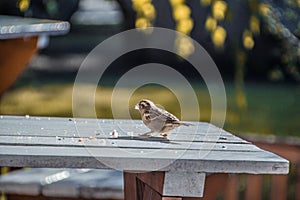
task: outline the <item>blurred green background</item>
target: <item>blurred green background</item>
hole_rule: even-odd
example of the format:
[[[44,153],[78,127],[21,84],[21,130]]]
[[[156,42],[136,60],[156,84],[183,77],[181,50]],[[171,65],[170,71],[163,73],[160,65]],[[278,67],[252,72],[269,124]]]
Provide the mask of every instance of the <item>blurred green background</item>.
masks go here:
[[[14,1],[1,1],[0,12],[4,14],[43,18],[68,20],[72,25],[70,33],[64,36],[51,37],[48,44],[28,65],[27,69],[19,78],[12,88],[3,95],[0,100],[0,115],[27,115],[72,117],[72,89],[77,70],[87,54],[102,41],[115,34],[131,28],[143,28],[151,26],[156,26],[174,29],[190,36],[199,42],[210,54],[216,63],[224,80],[227,97],[227,108],[225,129],[237,134],[251,133],[267,135],[290,136],[300,136],[300,114],[299,37],[300,33],[299,14],[299,1],[234,1],[212,0],[186,1],[182,0],[161,1],[139,0],[113,1],[73,0],[65,1],[53,0],[43,1],[18,0]],[[205,85],[200,80],[197,85],[197,79],[186,68],[187,63],[182,59],[172,56],[166,57],[153,53],[142,52],[137,60],[135,56],[116,63],[116,68],[108,73],[105,83],[99,85],[96,95],[96,110],[99,118],[111,118],[111,95],[115,79],[132,66],[136,66],[152,59],[161,60],[168,63],[167,59],[190,77],[195,85],[195,90],[199,101],[201,121],[210,121],[210,98]],[[177,116],[181,116],[179,103],[175,96],[169,89],[156,85],[147,85],[138,89],[132,97],[128,106],[133,119],[139,119],[139,113],[133,110],[134,105],[141,99],[148,98],[161,105]],[[188,43],[179,40],[177,48],[178,52],[183,58],[189,56],[192,52],[193,47]],[[82,98],[86,97],[84,87],[82,93]],[[130,88],[121,88],[126,92]]]
[[[235,88],[231,83],[226,84],[227,104],[226,122],[224,128],[236,134],[251,133],[257,134],[285,136],[299,136],[300,125],[299,121],[300,117],[300,108],[299,104],[300,98],[300,89],[284,85],[261,84],[250,83],[246,85],[244,90],[247,100],[247,107],[240,109],[236,103],[236,92]],[[72,117],[72,95],[73,85],[68,83],[64,84],[46,83],[41,85],[16,87],[8,92],[2,97],[0,105],[1,114],[19,115],[56,116],[68,117]],[[157,86],[145,86],[136,91],[130,101],[129,109],[134,119],[140,119],[139,113],[133,109],[135,104],[141,99],[146,98],[150,99],[163,106],[169,111],[180,117],[180,108],[175,95],[165,88]],[[96,98],[101,95],[102,101],[96,101],[96,110],[98,118],[112,118],[111,107],[111,98],[112,88],[106,87],[97,90]],[[205,89],[198,88],[196,92],[200,100],[200,116],[202,121],[210,121],[210,99],[209,95]],[[84,88],[81,96],[84,98]],[[123,88],[124,92],[129,89]],[[196,119],[187,119],[191,121]]]

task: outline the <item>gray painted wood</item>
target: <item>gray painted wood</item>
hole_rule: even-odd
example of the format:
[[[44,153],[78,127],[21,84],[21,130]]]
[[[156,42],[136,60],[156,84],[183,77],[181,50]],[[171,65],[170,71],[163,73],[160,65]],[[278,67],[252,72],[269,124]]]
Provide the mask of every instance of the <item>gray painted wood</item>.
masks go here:
[[[125,148],[162,149],[185,149],[189,148],[191,150],[208,150],[206,145],[202,142],[172,141],[167,139],[159,138],[148,139],[136,137],[128,137],[128,136],[116,138],[100,138],[94,137],[82,138],[74,137],[70,138],[62,137],[51,137],[29,136],[0,136],[0,143],[4,145],[19,145],[50,146],[71,147],[82,147],[105,148],[114,147],[127,149]],[[260,151],[259,148],[251,144],[242,144],[230,143],[230,141],[227,143],[217,143],[218,141],[217,139],[215,142],[211,141],[210,142],[213,146],[213,150],[224,151]]]
[[[90,177],[86,176],[85,179],[85,183],[81,184],[80,190],[81,196],[82,197],[88,199],[102,198],[105,199],[115,198],[116,199],[124,199],[124,195],[123,191],[124,189],[123,182],[124,184],[123,177],[123,173],[119,171],[115,171],[109,170],[108,172],[104,173],[103,172],[101,177],[99,177],[99,174],[95,176],[95,174],[90,174],[89,173]]]
[[[198,197],[203,197],[205,178],[205,173],[200,173],[180,172],[181,173],[175,172],[168,172],[166,173],[165,174],[165,182],[163,190],[163,195],[168,196],[176,196],[183,197],[181,196]]]
[[[194,126],[179,128],[175,133],[171,133],[169,139],[160,137],[144,138],[130,135],[140,132],[145,132],[148,130],[140,120],[112,120],[78,119],[61,118],[0,116],[0,164],[10,166],[25,166],[64,167],[107,168],[116,167],[121,170],[137,170],[141,171],[152,170],[166,169],[173,170],[184,168],[177,165],[184,166],[190,170],[197,172],[225,172],[264,173],[288,173],[288,161],[274,154],[264,151],[245,141],[227,132],[208,123],[192,122]],[[110,138],[110,132],[116,129],[119,133],[118,138]],[[214,163],[213,167],[203,167],[204,161],[208,163]],[[223,166],[232,164],[233,162],[236,166],[226,170]],[[166,162],[171,164],[167,166],[164,166]],[[257,167],[259,166],[267,166],[267,168]],[[63,160],[62,164],[57,160]]]
[[[179,194],[189,196],[186,192],[189,187],[180,188],[185,180],[178,180],[178,175],[198,175],[199,187],[203,187],[204,180],[200,174],[207,173],[240,173],[263,174],[286,174],[289,170],[289,162],[273,153],[265,151],[219,128],[207,123],[193,122],[193,126],[179,128],[166,139],[158,136],[149,138],[138,137],[138,133],[143,133],[149,131],[140,120],[108,120],[30,117],[0,116],[0,166],[21,166],[57,168],[61,167],[76,168],[95,168],[114,169],[130,171],[165,171],[167,175],[167,181],[175,179],[179,181],[174,190],[168,189],[171,196],[175,196]],[[202,195],[197,189],[190,191],[190,195]],[[109,134],[114,130],[118,133],[118,137],[114,137]],[[167,182],[166,189],[170,186]]]
[[[65,34],[69,31],[70,27],[69,23],[67,22],[60,21],[54,20],[36,19],[32,18],[25,18],[13,16],[8,16],[0,15],[0,39],[6,39],[24,37],[32,36],[45,35],[54,35]]]
[[[36,169],[24,170],[19,170],[0,177],[0,191],[9,194],[28,195],[35,196],[42,195],[48,197],[86,198],[89,199],[95,198],[102,199],[108,198],[119,199],[123,199],[123,183],[122,172],[111,170],[80,169],[62,169],[40,168],[34,168]]]
[[[51,167],[89,168],[114,168],[120,170],[151,171],[155,170],[164,171],[174,170],[216,173],[222,172],[227,173],[251,173],[258,174],[262,173],[271,174],[283,174],[288,173],[289,162],[279,157],[272,153],[263,151],[259,152],[226,152],[214,151],[166,150],[152,151],[148,149],[131,149],[128,151],[124,151],[117,148],[94,149],[81,147],[82,148],[51,147],[21,146],[5,146],[0,153],[0,165],[7,166],[12,166]]]
[[[118,132],[120,137],[125,136],[136,136],[141,133],[144,133],[149,131],[140,120],[112,120],[110,119],[102,120],[82,119],[56,118],[35,117],[23,118],[18,117],[18,121],[13,117],[8,117],[1,116],[6,119],[6,126],[2,128],[2,135],[6,135],[10,136],[14,135],[19,136],[56,136],[62,138],[85,137],[110,138],[110,134],[114,129]],[[191,122],[195,125],[191,127],[180,127],[170,134],[169,138],[173,140],[194,141],[211,141],[220,140],[225,143],[230,139],[230,142],[243,143],[249,143],[229,133],[210,124],[201,122]],[[55,126],[53,126],[52,120],[55,120]]]
[[[44,196],[55,197],[70,197],[77,198],[82,197],[90,199],[95,198],[103,199],[108,198],[119,199],[123,198],[123,185],[122,172],[118,171],[106,170],[90,170],[85,173],[78,173],[73,175],[66,179],[50,184],[44,185],[42,189],[42,193]],[[98,191],[92,195],[88,193],[94,191]]]
[[[28,170],[16,171],[0,177],[0,191],[4,192],[8,194],[28,195],[32,195],[35,196],[40,194],[41,187],[42,183],[46,177],[50,176],[58,171],[57,169],[51,169],[47,170],[43,169],[37,169],[34,171]]]

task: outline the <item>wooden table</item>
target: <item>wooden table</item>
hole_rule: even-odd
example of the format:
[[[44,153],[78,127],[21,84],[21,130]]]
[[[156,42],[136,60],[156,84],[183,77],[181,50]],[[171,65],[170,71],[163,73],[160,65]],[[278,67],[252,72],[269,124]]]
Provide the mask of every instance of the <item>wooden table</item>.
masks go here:
[[[53,20],[42,19],[26,18],[11,16],[0,15],[0,78],[1,82],[0,87],[0,96],[11,86],[23,70],[32,57],[36,54],[39,48],[39,37],[53,35],[58,35],[65,34],[70,30],[70,25],[68,22]]]
[[[0,166],[22,167],[27,166],[31,167],[68,168],[110,168],[124,171],[124,179],[125,199],[129,200],[152,199],[161,199],[165,196],[184,197],[202,197],[203,193],[206,175],[213,173],[239,173],[262,174],[287,174],[289,170],[289,162],[273,153],[262,150],[248,142],[208,123],[192,122],[194,126],[178,128],[174,133],[170,134],[168,139],[160,137],[144,138],[138,137],[137,134],[146,132],[147,128],[138,120],[79,119],[63,118],[0,116]],[[145,173],[149,171],[155,172]]]
[[[120,200],[124,199],[123,175],[122,172],[114,170],[97,169],[55,168],[32,168],[28,169],[22,169],[11,172],[0,177],[0,192],[4,193],[8,200],[59,200],[80,200],[84,199],[105,200],[109,199],[112,200]]]
[[[10,39],[28,37],[44,35],[59,35],[68,33],[68,32],[70,28],[70,24],[69,23],[65,21],[51,20],[46,19],[28,18],[13,16],[0,15],[0,39]]]

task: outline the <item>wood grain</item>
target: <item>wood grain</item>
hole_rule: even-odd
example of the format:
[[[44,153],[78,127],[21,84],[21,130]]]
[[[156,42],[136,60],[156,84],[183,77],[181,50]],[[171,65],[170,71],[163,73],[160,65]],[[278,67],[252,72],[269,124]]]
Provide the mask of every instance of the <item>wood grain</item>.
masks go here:
[[[261,149],[252,144],[208,123],[192,122],[194,126],[179,128],[167,138],[153,137],[148,138],[138,137],[138,133],[146,132],[147,129],[140,120],[79,119],[34,117],[0,116],[0,165],[4,166],[19,167],[27,166],[32,167],[71,168],[93,168],[116,169],[131,172],[144,172],[137,174],[124,173],[125,190],[133,193],[125,192],[126,199],[139,199],[138,195],[144,194],[148,197],[153,194],[158,199],[157,194],[162,195],[192,197],[203,193],[205,173],[239,173],[262,174],[286,174],[289,170],[289,162],[279,156]],[[110,133],[113,129],[119,133],[118,137],[113,138]],[[193,188],[188,186],[191,181],[195,183]],[[170,186],[172,182],[176,183],[174,188]],[[233,197],[230,192],[228,187],[228,196]],[[168,174],[164,178],[161,174]],[[158,171],[147,174],[151,171]]]

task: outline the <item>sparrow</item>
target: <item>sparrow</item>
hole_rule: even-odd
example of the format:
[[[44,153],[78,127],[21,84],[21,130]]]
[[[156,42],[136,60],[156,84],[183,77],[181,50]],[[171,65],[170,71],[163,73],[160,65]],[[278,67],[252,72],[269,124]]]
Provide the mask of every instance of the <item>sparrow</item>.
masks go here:
[[[157,132],[155,133],[160,133],[161,136],[166,137],[168,136],[168,132],[182,125],[187,126],[193,125],[191,124],[185,123],[180,121],[177,117],[167,111],[156,106],[152,101],[146,99],[142,99],[139,103],[135,105],[135,109],[139,110],[143,123],[152,131],[139,135],[142,136],[151,136],[152,133]]]

